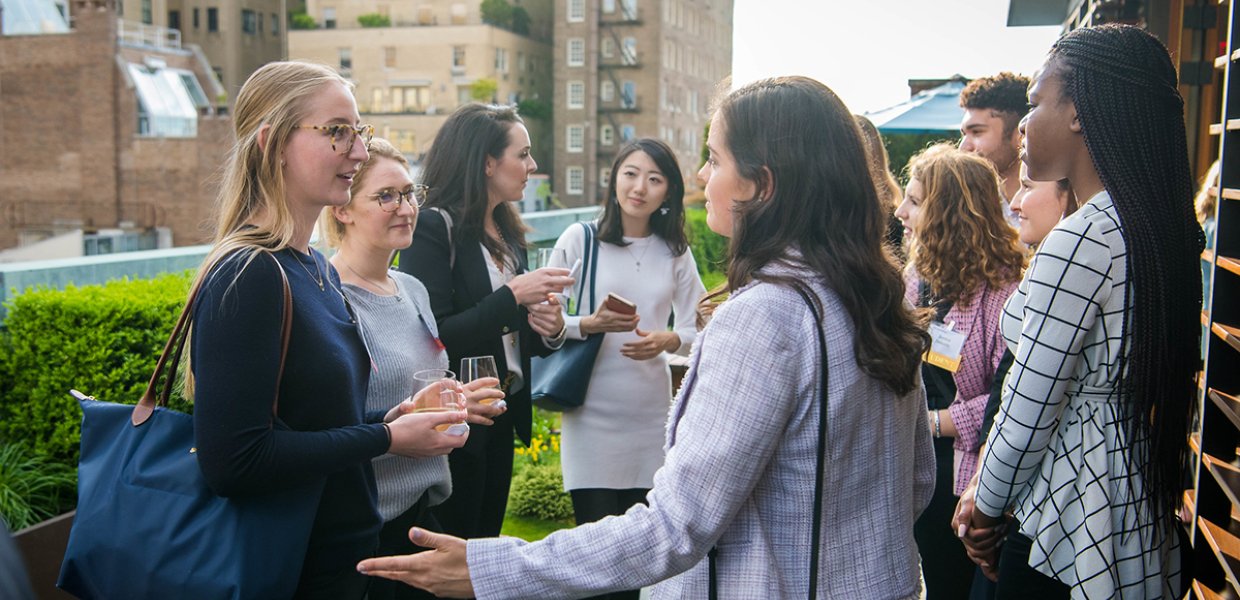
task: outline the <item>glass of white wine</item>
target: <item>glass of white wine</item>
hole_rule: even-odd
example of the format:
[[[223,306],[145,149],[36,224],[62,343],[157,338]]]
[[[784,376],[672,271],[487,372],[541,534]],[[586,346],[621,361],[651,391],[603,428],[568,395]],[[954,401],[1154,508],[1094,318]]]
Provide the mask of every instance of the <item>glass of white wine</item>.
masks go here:
[[[441,393],[419,399],[414,409],[414,413],[460,411],[460,405],[458,401],[460,384],[456,379],[456,374],[446,369],[426,369],[414,373],[414,394],[435,383],[442,383]],[[463,435],[468,429],[468,424],[462,423],[443,424],[436,426],[437,430],[449,435]]]
[[[462,358],[460,369],[462,383],[468,383],[481,378],[491,377],[499,379],[497,367],[493,355],[469,357]],[[489,398],[478,401],[482,404],[490,405],[498,402],[503,403],[502,399]],[[494,388],[498,389],[499,385],[497,384]]]
[[[541,248],[537,250],[536,261],[536,268],[543,268],[547,267],[558,268],[568,268],[567,264],[566,251],[562,248]]]

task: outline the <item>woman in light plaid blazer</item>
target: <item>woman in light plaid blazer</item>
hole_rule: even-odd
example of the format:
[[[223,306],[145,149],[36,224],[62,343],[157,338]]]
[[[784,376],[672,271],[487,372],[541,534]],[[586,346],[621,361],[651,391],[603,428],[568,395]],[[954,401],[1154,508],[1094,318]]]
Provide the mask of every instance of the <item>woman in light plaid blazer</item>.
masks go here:
[[[515,538],[463,540],[412,530],[414,541],[435,551],[363,561],[358,567],[369,574],[404,580],[442,596],[492,598],[571,598],[656,584],[654,598],[708,598],[713,564],[720,598],[917,598],[921,587],[912,523],[930,500],[934,471],[930,432],[917,370],[929,337],[903,298],[901,274],[882,244],[887,218],[870,179],[857,126],[843,103],[822,84],[802,77],[757,81],[724,97],[712,123],[708,141],[710,157],[698,175],[706,182],[709,226],[730,238],[729,295],[694,344],[689,371],[669,417],[666,464],[656,473],[648,504],[529,544]],[[830,381],[825,383],[814,315],[797,291],[806,292],[821,308]],[[819,420],[825,409],[826,429],[822,481],[815,482]],[[824,489],[821,536],[813,540],[812,529],[816,483]],[[810,559],[814,547],[821,549],[816,565]]]
[[[998,578],[998,598],[1153,598],[1182,596],[1179,529],[1175,519],[1187,458],[1187,438],[1195,396],[1193,376],[1198,366],[1201,231],[1193,215],[1184,123],[1175,70],[1165,47],[1149,33],[1133,27],[1109,25],[1072,31],[1058,41],[1029,89],[1031,111],[1021,124],[1029,177],[1036,180],[1068,179],[1077,197],[1088,200],[1076,213],[1060,222],[1043,241],[1015,295],[1006,306],[1001,328],[1015,356],[981,469],[971,527],[994,527],[1007,509],[1014,511],[1017,529],[998,554],[985,536],[966,535],[974,558]]]

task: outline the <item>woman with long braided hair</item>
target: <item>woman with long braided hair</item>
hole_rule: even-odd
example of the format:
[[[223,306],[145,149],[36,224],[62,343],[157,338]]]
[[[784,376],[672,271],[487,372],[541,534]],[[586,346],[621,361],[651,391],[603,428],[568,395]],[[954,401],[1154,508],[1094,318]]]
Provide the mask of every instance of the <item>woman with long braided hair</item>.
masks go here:
[[[1028,92],[1032,110],[1021,124],[1026,140],[1022,157],[1033,180],[1068,179],[1077,197],[1088,202],[1049,232],[1000,322],[1016,360],[1005,381],[1003,398],[982,466],[967,542],[972,558],[998,579],[998,598],[1154,598],[1182,596],[1180,548],[1174,521],[1184,472],[1198,358],[1201,231],[1194,218],[1182,104],[1173,64],[1164,45],[1145,31],[1129,26],[1107,25],[1070,31],[1055,44]],[[1015,514],[1014,530],[999,552],[992,533],[1007,510]]]

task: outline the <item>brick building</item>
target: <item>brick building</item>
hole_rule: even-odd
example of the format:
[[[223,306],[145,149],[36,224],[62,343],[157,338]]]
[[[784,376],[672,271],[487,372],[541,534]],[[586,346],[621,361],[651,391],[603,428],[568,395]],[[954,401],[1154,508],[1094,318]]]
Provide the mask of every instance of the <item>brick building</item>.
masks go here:
[[[223,94],[200,50],[181,47],[175,31],[118,21],[113,0],[71,0],[72,28],[59,33],[0,36],[0,251],[10,250],[1,260],[32,258],[11,250],[66,235],[85,235],[80,254],[203,243],[209,237],[205,226],[214,203],[215,178],[232,143],[232,122],[217,103]]]
[[[516,4],[529,15],[528,32],[522,34],[484,21],[479,1],[427,0],[405,4],[374,0],[309,0],[305,8],[318,25],[317,29],[292,31],[289,36],[289,58],[309,60],[332,66],[356,84],[355,93],[363,121],[375,126],[377,135],[385,137],[416,162],[424,154],[447,116],[459,106],[474,99],[474,85],[483,80],[495,86],[488,100],[505,104],[542,100],[549,111],[551,95],[551,49],[550,36],[550,0],[519,0]],[[551,155],[550,122],[531,111],[525,117],[541,172],[549,172]],[[361,15],[380,15],[391,22],[388,26],[362,28],[358,20]]]
[[[731,73],[733,0],[557,0],[555,17],[554,98],[555,171],[552,177],[553,189],[565,206],[583,206],[602,201],[614,156],[625,142],[638,137],[657,137],[669,144],[678,156],[687,189],[697,189],[696,177],[709,105],[720,82]]]

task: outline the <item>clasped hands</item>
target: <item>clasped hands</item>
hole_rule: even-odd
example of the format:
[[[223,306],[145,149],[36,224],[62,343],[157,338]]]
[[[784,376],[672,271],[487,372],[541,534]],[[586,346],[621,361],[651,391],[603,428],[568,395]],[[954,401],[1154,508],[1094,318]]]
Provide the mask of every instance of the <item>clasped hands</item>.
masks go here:
[[[404,456],[420,458],[443,455],[463,446],[468,437],[468,431],[463,435],[446,435],[435,427],[463,422],[485,425],[492,425],[491,419],[507,411],[505,406],[483,404],[483,400],[496,400],[504,398],[504,393],[496,388],[500,381],[492,377],[476,379],[464,385],[448,382],[435,382],[395,406],[386,413],[384,420],[388,425],[391,437],[388,453]],[[428,399],[436,399],[450,385],[457,385],[458,411],[415,413],[417,406],[426,404]]]
[[[975,499],[980,468],[961,495],[951,523],[951,527],[963,544],[970,559],[980,567],[984,575],[992,581],[997,581],[999,551],[1007,532],[1007,519],[992,518],[976,508]]]

